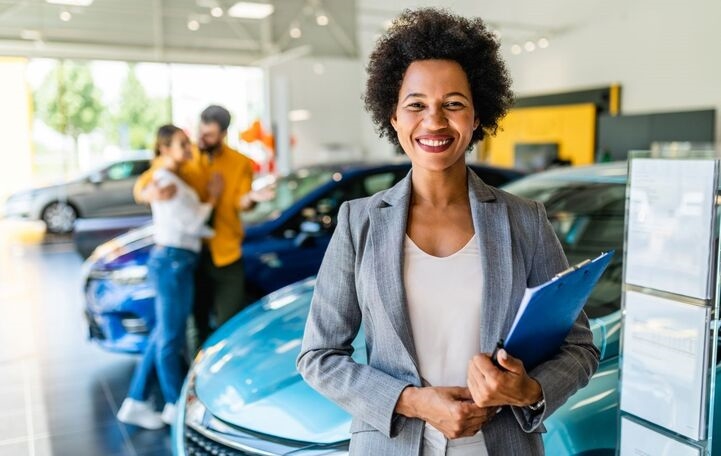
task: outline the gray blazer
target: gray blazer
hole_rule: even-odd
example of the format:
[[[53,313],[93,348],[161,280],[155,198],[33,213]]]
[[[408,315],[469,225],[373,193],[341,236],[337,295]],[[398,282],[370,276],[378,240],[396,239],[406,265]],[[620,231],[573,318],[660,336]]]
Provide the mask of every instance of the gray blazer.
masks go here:
[[[297,367],[306,382],[352,414],[350,455],[408,456],[420,454],[424,421],[394,414],[394,409],[402,389],[410,385],[422,386],[407,308],[403,279],[404,243],[411,192],[410,175],[390,189],[367,198],[345,202],[339,211],[337,227],[319,271]],[[480,246],[483,276],[479,277],[483,291],[479,352],[491,353],[498,339],[509,330],[526,288],[543,283],[567,267],[567,261],[542,204],[514,196],[485,184],[469,168],[468,186],[473,222]],[[483,428],[489,455],[543,455],[544,451],[540,433],[545,431],[542,422],[580,388],[586,385],[598,366],[599,353],[593,342],[586,315],[582,312],[557,356],[528,373],[540,383],[546,402],[545,411],[533,417],[523,408],[506,407]],[[368,365],[354,363],[352,343],[363,323],[365,331]]]

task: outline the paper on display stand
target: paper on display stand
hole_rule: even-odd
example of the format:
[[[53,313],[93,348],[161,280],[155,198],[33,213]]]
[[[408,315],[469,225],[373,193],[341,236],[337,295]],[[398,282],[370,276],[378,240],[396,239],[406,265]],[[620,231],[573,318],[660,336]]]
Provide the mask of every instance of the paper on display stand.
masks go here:
[[[629,195],[626,272],[626,283],[700,299],[708,299],[712,296],[713,272],[711,268],[714,253],[712,229],[716,202],[717,160],[686,160],[634,159],[630,171],[630,191]]]
[[[679,441],[660,433],[654,431],[624,417],[621,420],[621,433],[620,456],[701,456],[701,449]]]
[[[623,342],[621,409],[626,412],[695,440],[705,440],[706,399],[707,343],[709,308],[686,304],[646,294],[630,291],[625,294],[625,314]]]

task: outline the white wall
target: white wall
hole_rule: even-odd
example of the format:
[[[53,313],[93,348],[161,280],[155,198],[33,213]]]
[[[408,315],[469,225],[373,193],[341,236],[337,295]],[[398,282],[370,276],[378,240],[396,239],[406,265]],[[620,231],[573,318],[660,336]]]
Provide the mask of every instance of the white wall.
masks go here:
[[[594,21],[552,40],[549,48],[519,55],[510,55],[509,46],[504,46],[504,54],[514,81],[514,88],[519,95],[567,91],[572,89],[608,85],[616,81],[622,85],[621,111],[626,114],[688,110],[699,108],[717,108],[717,142],[721,137],[721,0],[631,0],[611,5],[605,10],[601,10]]]
[[[369,114],[365,109],[361,101],[360,129],[361,128],[363,148],[369,160],[382,160],[397,157],[394,148],[386,138],[380,139],[376,131]],[[367,78],[367,74],[365,70],[368,62],[368,58],[374,47],[377,37],[377,33],[371,29],[361,27],[359,33],[360,54],[362,55],[360,89],[362,94],[365,90],[365,86]]]
[[[322,59],[300,58],[273,67],[270,73],[271,78],[281,75],[286,76],[289,81],[289,110],[304,109],[310,111],[311,117],[307,120],[290,123],[291,132],[296,141],[291,160],[293,167],[316,163],[343,160],[362,159],[361,121],[362,107],[360,96],[360,90],[362,70],[359,59]],[[313,66],[319,63],[323,66],[323,74],[316,74]],[[330,150],[329,145],[341,146],[341,149]]]

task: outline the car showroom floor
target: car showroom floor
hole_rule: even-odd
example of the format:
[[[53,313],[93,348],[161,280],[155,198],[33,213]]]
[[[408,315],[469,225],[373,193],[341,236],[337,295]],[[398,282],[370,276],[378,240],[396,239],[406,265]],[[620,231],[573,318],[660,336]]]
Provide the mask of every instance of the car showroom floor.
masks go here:
[[[136,357],[106,352],[86,340],[87,328],[83,320],[80,282],[82,261],[67,238],[48,239],[37,226],[18,222],[0,221],[0,456],[41,455],[164,455],[170,453],[169,430],[147,431],[117,422],[114,415],[125,395]]]

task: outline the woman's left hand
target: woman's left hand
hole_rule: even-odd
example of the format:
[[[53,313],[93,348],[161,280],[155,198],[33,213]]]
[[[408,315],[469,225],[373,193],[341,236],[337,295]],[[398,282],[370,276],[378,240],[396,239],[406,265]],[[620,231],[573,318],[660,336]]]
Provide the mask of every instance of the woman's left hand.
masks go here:
[[[504,350],[500,350],[497,357],[498,362],[503,369],[496,367],[488,354],[479,354],[473,357],[469,364],[468,373],[468,387],[475,403],[480,407],[504,406],[509,405],[522,407],[538,402],[542,397],[542,390],[540,384],[534,379],[528,376],[522,362],[518,359],[512,357]]]

